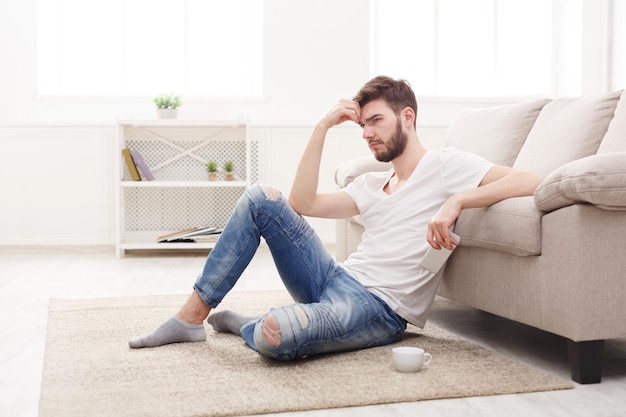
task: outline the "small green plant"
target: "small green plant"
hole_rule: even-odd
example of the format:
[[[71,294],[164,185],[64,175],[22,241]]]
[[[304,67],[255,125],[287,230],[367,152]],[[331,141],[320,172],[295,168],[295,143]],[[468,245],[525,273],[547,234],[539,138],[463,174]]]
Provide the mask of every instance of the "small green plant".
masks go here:
[[[229,160],[224,163],[224,171],[226,172],[225,179],[228,181],[232,181],[234,178],[234,174],[232,173],[233,169],[233,162]]]
[[[169,95],[165,94],[157,95],[153,100],[157,108],[162,109],[176,109],[182,105],[182,100],[180,95],[170,94]]]
[[[215,161],[208,161],[206,167],[206,169],[208,173],[208,179],[211,181],[215,181],[217,178],[217,165]]]

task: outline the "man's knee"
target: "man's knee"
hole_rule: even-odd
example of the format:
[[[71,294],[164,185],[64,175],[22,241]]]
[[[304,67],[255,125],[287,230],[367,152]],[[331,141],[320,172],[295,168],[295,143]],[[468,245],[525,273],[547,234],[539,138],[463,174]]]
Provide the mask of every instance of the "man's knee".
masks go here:
[[[283,309],[274,309],[257,323],[254,334],[254,341],[258,351],[263,355],[276,359],[285,361],[295,359],[297,356],[298,347],[293,344],[294,339],[293,330],[290,321]]]
[[[260,186],[268,200],[274,201],[278,199],[280,195],[280,191],[274,187],[269,185],[261,184]]]
[[[257,204],[263,204],[263,202],[274,202],[278,201],[281,195],[280,191],[274,187],[269,185],[261,184],[255,184],[248,187],[247,192],[248,198],[253,201]]]
[[[276,347],[280,345],[281,341],[281,333],[279,323],[273,315],[269,314],[265,318],[262,323],[262,336],[264,340],[268,345]]]

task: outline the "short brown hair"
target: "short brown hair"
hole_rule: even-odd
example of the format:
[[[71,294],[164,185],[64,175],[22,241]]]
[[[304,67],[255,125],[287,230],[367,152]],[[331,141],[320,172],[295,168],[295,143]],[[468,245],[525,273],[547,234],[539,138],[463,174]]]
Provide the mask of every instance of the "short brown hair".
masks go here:
[[[352,99],[362,107],[371,101],[378,99],[383,99],[391,108],[398,115],[404,108],[408,107],[412,108],[417,116],[417,101],[414,93],[408,81],[402,79],[396,80],[390,77],[381,75],[369,80]]]

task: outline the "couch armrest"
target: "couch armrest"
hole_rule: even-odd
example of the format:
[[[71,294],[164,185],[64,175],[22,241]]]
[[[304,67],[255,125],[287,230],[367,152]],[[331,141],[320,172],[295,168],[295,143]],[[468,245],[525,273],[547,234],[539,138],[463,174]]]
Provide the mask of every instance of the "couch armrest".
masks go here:
[[[342,188],[346,186],[354,180],[358,176],[367,172],[376,171],[388,171],[391,167],[390,163],[381,162],[371,157],[362,157],[349,160],[342,163],[338,166],[335,172],[335,183]]]
[[[534,197],[536,205],[543,211],[551,211],[579,203],[588,203],[603,209],[614,210],[626,210],[626,152],[614,152],[603,154],[598,154],[576,160],[559,167],[547,176],[535,191]]]

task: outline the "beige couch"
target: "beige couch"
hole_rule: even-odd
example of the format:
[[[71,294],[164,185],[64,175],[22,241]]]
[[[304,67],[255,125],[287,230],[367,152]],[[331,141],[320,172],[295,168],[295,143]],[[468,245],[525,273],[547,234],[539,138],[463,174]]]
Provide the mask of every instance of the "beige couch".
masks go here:
[[[461,236],[462,242],[438,276],[440,280],[438,294],[464,304],[568,338],[572,378],[579,383],[600,383],[604,340],[626,337],[626,93],[614,93],[578,98],[528,101],[517,104],[463,112],[449,128],[445,145],[477,153],[497,163],[542,174],[545,179],[533,196],[506,200],[487,208],[464,210],[456,223],[455,232]],[[354,219],[337,221],[337,258],[342,261],[358,246],[363,230]],[[367,158],[347,162],[338,167],[335,180],[339,186],[345,186],[356,176],[366,171],[389,169],[388,165]]]

